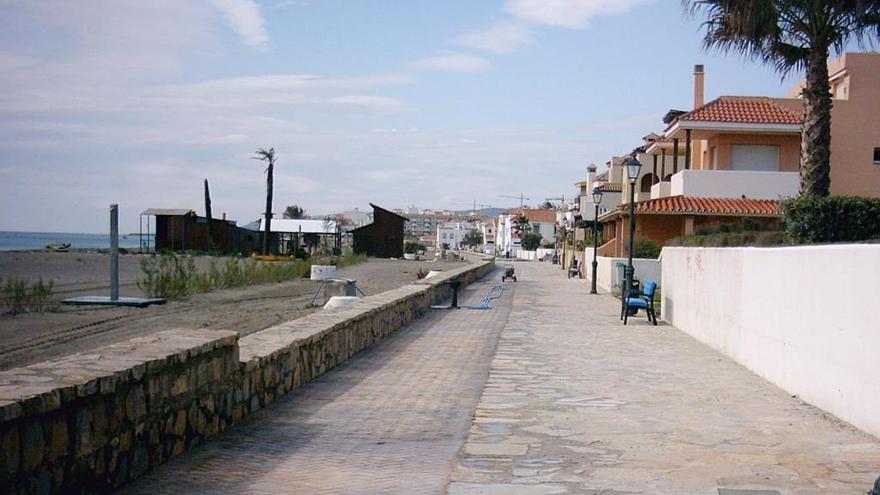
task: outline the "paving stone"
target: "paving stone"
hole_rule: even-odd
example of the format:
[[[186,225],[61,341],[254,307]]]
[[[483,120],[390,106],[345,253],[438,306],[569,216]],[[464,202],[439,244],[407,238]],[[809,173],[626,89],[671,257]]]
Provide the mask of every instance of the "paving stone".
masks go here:
[[[564,272],[547,263],[519,263],[517,288],[511,313],[500,340],[470,433],[448,487],[449,494],[573,493],[582,494],[716,494],[720,488],[749,491],[723,493],[837,494],[866,492],[880,472],[880,441],[796,399],[672,327],[648,325],[643,316],[631,319],[627,327],[618,320],[619,301],[609,296],[589,296],[587,281],[565,278]]]
[[[291,493],[314,494],[332,493],[347,494],[438,494],[444,491],[457,454],[463,444],[494,353],[498,335],[506,320],[513,292],[504,293],[506,303],[491,311],[434,311],[366,351],[249,417],[205,444],[160,467],[123,489],[126,494],[173,495],[212,493],[270,494]],[[474,303],[483,297],[489,288],[484,285],[470,293]]]

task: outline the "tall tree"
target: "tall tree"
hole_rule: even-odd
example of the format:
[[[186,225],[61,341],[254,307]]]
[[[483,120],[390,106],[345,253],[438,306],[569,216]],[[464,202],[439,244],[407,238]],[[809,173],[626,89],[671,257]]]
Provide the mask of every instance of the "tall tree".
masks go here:
[[[205,210],[207,231],[208,243],[208,249],[212,251],[214,247],[213,242],[212,215],[211,205],[211,201],[209,189],[209,184],[207,178],[204,181],[204,190]]]
[[[267,178],[266,211],[265,209],[265,231],[263,237],[263,243],[262,250],[264,254],[271,254],[270,249],[270,242],[272,211],[273,183],[273,176],[275,160],[275,151],[271,146],[268,150],[260,148],[255,152],[257,156],[251,157],[254,159],[264,161],[268,163],[266,170]]]
[[[286,207],[283,213],[283,218],[288,219],[302,219],[306,217],[306,213],[305,210],[297,205],[291,205]]]
[[[804,110],[800,164],[801,194],[827,196],[830,191],[830,155],[832,98],[830,90],[827,60],[831,53],[841,54],[852,39],[863,47],[880,37],[880,0],[684,0],[682,4],[693,13],[701,11],[706,14],[704,43],[706,47],[735,52],[771,65],[783,76],[794,70],[805,70],[806,82],[802,93]]]
[[[515,216],[513,223],[512,228],[517,234],[522,235],[533,230],[533,228],[528,219],[524,214],[520,213],[516,218]]]

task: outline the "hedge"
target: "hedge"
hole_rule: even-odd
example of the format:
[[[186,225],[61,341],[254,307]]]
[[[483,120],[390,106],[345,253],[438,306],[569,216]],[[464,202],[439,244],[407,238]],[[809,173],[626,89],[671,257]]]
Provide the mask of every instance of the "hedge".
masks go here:
[[[783,201],[781,206],[784,214],[783,224],[786,232],[794,242],[807,243],[854,242],[880,239],[880,199],[848,196],[837,196],[823,197],[808,195]]]

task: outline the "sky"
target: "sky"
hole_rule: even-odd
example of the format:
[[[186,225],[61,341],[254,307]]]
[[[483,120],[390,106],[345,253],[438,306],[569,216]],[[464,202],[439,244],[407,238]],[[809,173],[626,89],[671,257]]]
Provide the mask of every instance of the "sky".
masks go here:
[[[203,179],[209,179],[215,218],[224,213],[242,225],[258,218],[265,206],[265,163],[253,160],[255,149],[274,147],[276,152],[274,212],[296,203],[315,215],[369,206],[469,209],[473,204],[509,208],[520,201],[503,197],[523,194],[535,204],[552,197],[571,197],[590,163],[600,164],[639,145],[644,134],[663,130],[661,118],[670,108],[691,109],[693,101],[693,64],[706,65],[706,100],[722,95],[784,95],[798,73],[783,81],[772,69],[738,56],[704,52],[700,18],[686,14],[676,0],[104,0],[0,0],[0,231],[107,232],[109,204],[119,203],[122,232],[137,232],[140,212],[147,208],[192,208],[204,214]]]

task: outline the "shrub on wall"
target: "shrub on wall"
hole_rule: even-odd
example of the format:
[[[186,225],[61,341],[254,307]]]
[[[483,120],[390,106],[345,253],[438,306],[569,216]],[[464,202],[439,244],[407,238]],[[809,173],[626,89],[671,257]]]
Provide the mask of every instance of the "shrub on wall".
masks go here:
[[[654,259],[658,258],[662,247],[656,242],[648,238],[643,238],[635,241],[633,247],[633,258],[641,258]]]
[[[541,235],[535,232],[528,232],[522,236],[521,245],[524,250],[530,251],[534,251],[540,246],[542,239]]]
[[[784,201],[782,205],[785,232],[795,241],[802,243],[849,242],[880,239],[880,199],[845,196],[837,196],[823,197],[808,195]]]

